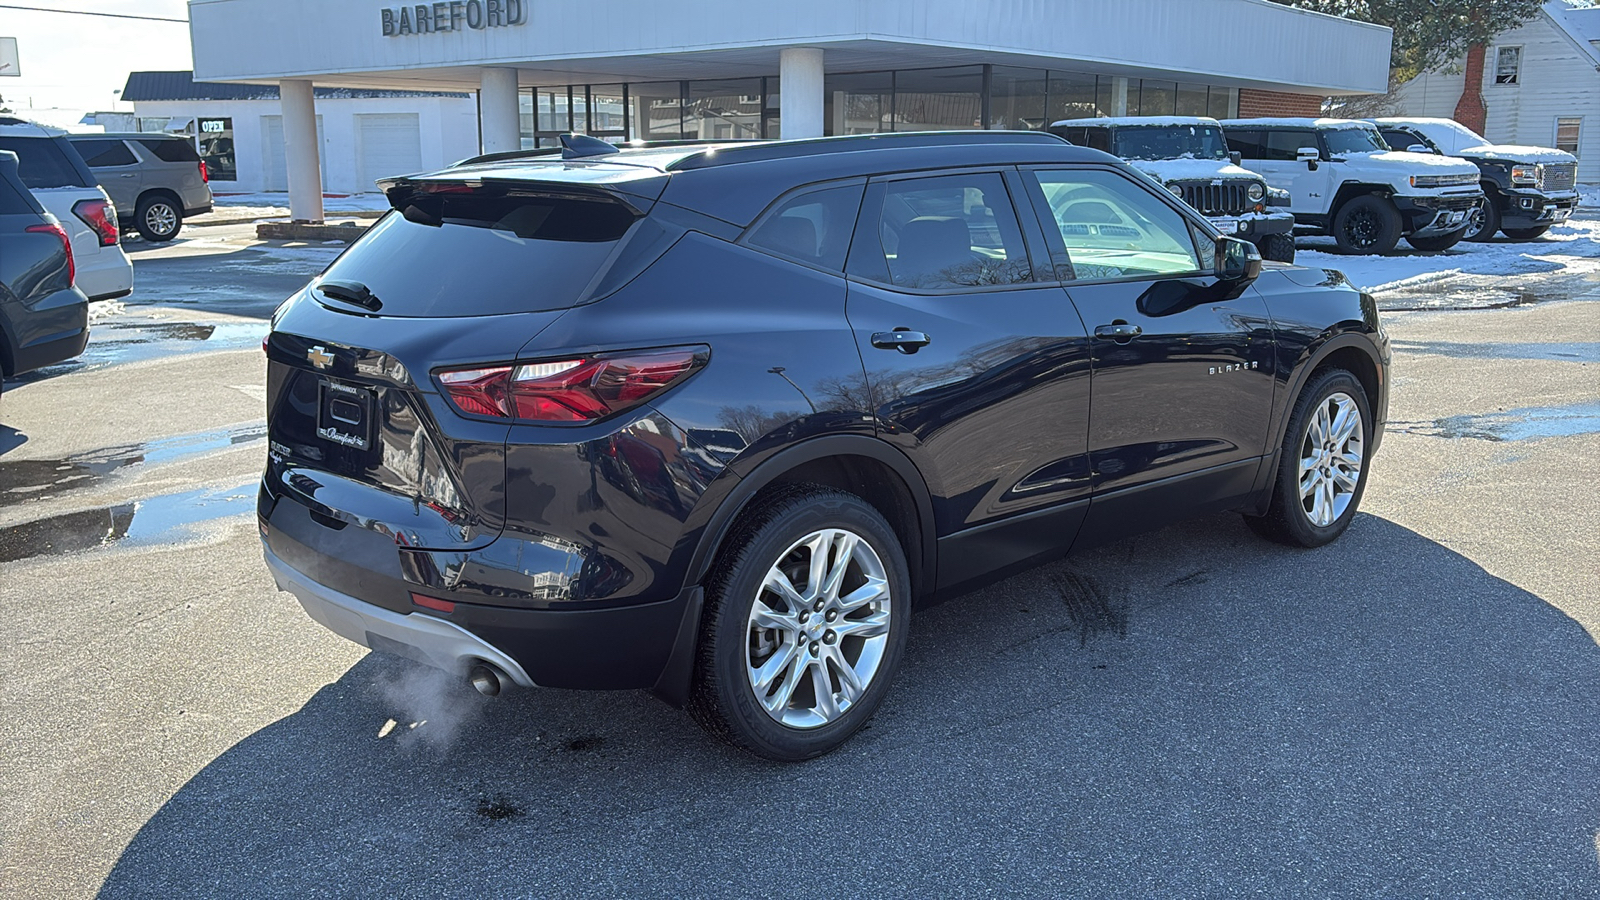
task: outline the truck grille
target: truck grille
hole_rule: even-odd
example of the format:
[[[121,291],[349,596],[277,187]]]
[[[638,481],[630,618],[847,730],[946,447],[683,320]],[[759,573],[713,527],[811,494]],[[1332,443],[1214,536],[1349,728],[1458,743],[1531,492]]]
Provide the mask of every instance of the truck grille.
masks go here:
[[[1239,181],[1229,181],[1219,185],[1209,182],[1178,182],[1184,202],[1206,216],[1235,216],[1245,214],[1251,207],[1246,194],[1249,182]]]
[[[1548,164],[1543,167],[1543,189],[1549,192],[1572,190],[1575,184],[1576,165],[1572,163],[1563,163],[1561,164]]]

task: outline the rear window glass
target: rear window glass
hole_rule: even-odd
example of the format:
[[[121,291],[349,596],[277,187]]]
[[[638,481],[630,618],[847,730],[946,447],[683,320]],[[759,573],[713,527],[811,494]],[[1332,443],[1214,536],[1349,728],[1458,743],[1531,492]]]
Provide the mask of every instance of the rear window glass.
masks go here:
[[[91,168],[130,165],[137,162],[136,157],[123,141],[110,139],[98,139],[94,140],[74,140],[73,145]]]
[[[142,139],[138,142],[161,160],[167,162],[200,162],[200,156],[194,147],[186,140],[157,139]]]
[[[354,281],[365,286],[381,303],[381,316],[435,317],[476,316],[567,308],[576,303],[635,219],[619,202],[563,198],[484,198],[449,195],[426,198],[404,214],[391,211],[326,271],[324,280]]]
[[[61,146],[55,139],[44,137],[0,137],[0,150],[13,151],[19,158],[20,178],[29,189],[67,187],[90,187],[79,174]]]

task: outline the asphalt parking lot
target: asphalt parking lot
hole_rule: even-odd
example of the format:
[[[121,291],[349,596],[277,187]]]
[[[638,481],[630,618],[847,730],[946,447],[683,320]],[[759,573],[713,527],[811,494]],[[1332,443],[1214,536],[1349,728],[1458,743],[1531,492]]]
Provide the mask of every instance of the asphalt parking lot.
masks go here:
[[[641,693],[516,692],[489,701],[438,674],[366,652],[315,625],[266,575],[251,512],[264,447],[262,338],[271,308],[330,260],[339,247],[255,242],[245,224],[190,227],[173,247],[133,246],[139,289],[119,307],[104,308],[83,359],[6,385],[0,425],[0,897],[583,896],[1600,897],[1600,491],[1600,277],[1531,273],[1517,283],[1528,299],[1484,309],[1416,301],[1505,290],[1494,275],[1462,275],[1380,297],[1397,351],[1389,425],[1358,519],[1342,540],[1314,552],[1263,544],[1234,515],[1211,516],[1046,566],[927,611],[914,622],[906,665],[872,726],[835,755],[796,766],[763,763],[710,741],[681,713]]]

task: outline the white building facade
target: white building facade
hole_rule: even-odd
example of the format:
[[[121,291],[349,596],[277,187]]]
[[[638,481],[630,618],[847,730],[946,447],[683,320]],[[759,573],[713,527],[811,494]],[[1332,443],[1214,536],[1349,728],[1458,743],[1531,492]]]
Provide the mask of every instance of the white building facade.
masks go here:
[[[1397,90],[1392,103],[1395,115],[1453,118],[1464,93],[1477,89],[1487,114],[1482,132],[1491,143],[1560,148],[1579,157],[1578,181],[1589,183],[1600,182],[1600,7],[1576,8],[1560,0],[1551,0],[1528,22],[1495,38],[1484,47],[1480,58],[1461,59],[1412,80]]]
[[[434,93],[326,88],[316,92],[317,145],[323,193],[348,194],[375,191],[375,180],[383,175],[442,167],[479,153],[476,98],[471,93]],[[213,190],[220,194],[289,190],[282,107],[275,86],[248,86],[194,82],[187,72],[137,72],[132,74],[122,96],[133,102],[140,130],[193,134],[210,171]]]
[[[294,217],[321,218],[313,183],[320,168],[312,122],[322,107],[314,87],[475,92],[482,149],[489,152],[550,145],[561,132],[587,133],[615,141],[635,139],[753,139],[944,128],[1042,128],[1055,119],[1087,115],[1237,114],[1251,92],[1318,102],[1320,97],[1377,92],[1386,88],[1391,35],[1388,29],[1256,0],[990,0],[811,0],[801,3],[706,0],[691,7],[631,0],[461,0],[401,6],[378,0],[189,0],[197,79],[280,86],[285,100],[284,141]]]

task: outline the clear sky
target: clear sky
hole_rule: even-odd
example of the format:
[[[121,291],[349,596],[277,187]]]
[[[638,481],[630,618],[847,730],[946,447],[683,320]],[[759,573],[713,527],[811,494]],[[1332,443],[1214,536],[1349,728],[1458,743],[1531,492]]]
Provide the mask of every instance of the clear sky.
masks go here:
[[[0,96],[8,107],[19,109],[31,105],[38,108],[59,107],[91,111],[116,109],[131,111],[133,105],[120,103],[113,107],[114,91],[121,91],[131,70],[187,70],[193,68],[188,24],[143,21],[53,12],[33,12],[0,7],[0,36],[17,38],[21,77],[0,77]],[[0,0],[0,4],[187,19],[186,0]]]

